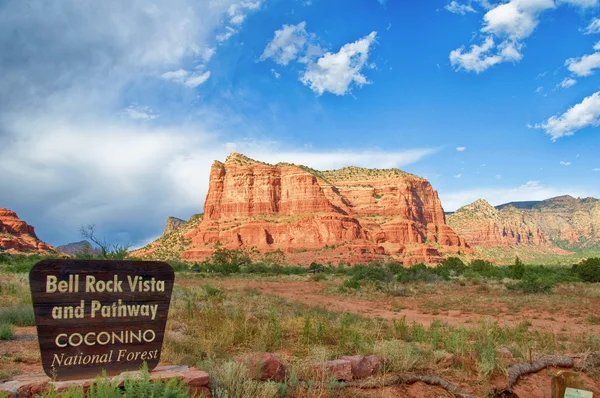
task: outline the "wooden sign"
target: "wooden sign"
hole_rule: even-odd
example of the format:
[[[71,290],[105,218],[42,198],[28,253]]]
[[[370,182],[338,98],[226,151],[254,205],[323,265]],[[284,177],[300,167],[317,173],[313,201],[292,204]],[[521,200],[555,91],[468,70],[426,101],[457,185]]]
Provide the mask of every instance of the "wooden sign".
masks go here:
[[[174,279],[174,273],[170,265],[164,262],[150,261],[59,260],[45,260],[36,264],[30,272],[30,285],[43,367],[46,374],[56,380],[65,380],[97,377],[104,369],[108,375],[115,375],[127,370],[138,370],[145,361],[151,370],[159,363],[162,345]]]

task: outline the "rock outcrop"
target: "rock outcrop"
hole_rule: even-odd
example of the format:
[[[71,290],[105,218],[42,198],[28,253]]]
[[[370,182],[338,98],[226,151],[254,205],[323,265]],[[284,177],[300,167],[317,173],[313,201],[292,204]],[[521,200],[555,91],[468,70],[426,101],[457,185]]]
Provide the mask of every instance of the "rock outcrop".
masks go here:
[[[469,251],[468,244],[445,223],[445,216],[438,196],[427,180],[395,169],[379,170],[349,167],[338,170],[321,172],[302,166],[284,163],[272,165],[256,161],[235,153],[229,156],[224,163],[215,160],[211,168],[209,189],[204,207],[204,216],[199,224],[180,235],[185,241],[180,257],[186,260],[198,260],[209,256],[218,244],[227,248],[253,247],[262,252],[283,250],[293,262],[327,261],[356,263],[388,257],[394,257],[408,264],[424,261],[437,261],[443,253],[459,253]],[[136,253],[141,256],[156,253],[159,248],[152,244]],[[183,225],[176,233],[187,228]]]
[[[56,249],[63,253],[70,255],[82,254],[99,255],[101,254],[101,250],[97,248],[94,248],[92,244],[88,240],[84,240],[79,242],[74,242],[64,245],[58,246]]]
[[[575,250],[595,247],[600,244],[600,201],[594,198],[576,199],[570,196],[562,196],[538,202],[519,202],[493,207],[487,202],[481,199],[471,204],[461,208],[447,217],[448,224],[473,246],[501,246],[512,247],[518,245],[529,245],[547,249],[558,254],[566,254],[565,250]]]
[[[186,223],[185,221],[175,217],[168,217],[166,223],[163,233],[163,237],[171,232],[176,230]]]
[[[4,208],[0,208],[0,249],[12,253],[31,253],[35,252],[46,253],[57,253],[56,249],[38,239],[34,231],[34,227],[19,219],[16,213],[10,210]]]

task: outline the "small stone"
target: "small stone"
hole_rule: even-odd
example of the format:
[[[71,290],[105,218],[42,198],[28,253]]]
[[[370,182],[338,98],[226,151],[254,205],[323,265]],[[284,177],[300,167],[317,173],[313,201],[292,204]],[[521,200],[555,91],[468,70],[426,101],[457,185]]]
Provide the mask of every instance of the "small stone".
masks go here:
[[[368,356],[346,356],[341,358],[342,360],[346,360],[350,361],[351,365],[352,374],[354,379],[360,379],[368,377],[374,374],[377,370],[381,364],[381,360],[373,355]]]

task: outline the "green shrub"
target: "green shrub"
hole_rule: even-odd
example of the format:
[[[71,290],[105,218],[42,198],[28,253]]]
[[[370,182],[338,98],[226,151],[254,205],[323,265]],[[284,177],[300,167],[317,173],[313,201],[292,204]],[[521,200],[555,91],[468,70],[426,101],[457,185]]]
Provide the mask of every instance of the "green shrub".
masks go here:
[[[396,279],[399,282],[405,283],[416,282],[428,282],[430,283],[439,281],[447,277],[447,272],[445,271],[440,272],[440,270],[432,268],[428,268],[424,263],[420,263],[414,265],[409,268],[404,268],[397,274]],[[440,273],[444,275],[446,276],[440,276]]]
[[[510,278],[518,280],[522,279],[525,273],[525,266],[517,256],[515,259],[515,263],[511,265],[509,265],[508,269],[508,273]]]
[[[8,324],[18,326],[35,326],[35,318],[32,306],[28,305],[19,306],[0,309],[0,324]]]
[[[582,262],[573,266],[573,269],[583,281],[588,282],[596,283],[600,282],[600,258],[590,258]]]
[[[0,340],[13,340],[14,338],[14,330],[12,325],[10,324],[9,324],[4,323],[0,324]]]
[[[345,281],[344,280],[343,286],[344,288],[355,289],[360,289],[361,285],[359,280],[354,279],[350,279]]]
[[[495,266],[490,262],[485,260],[479,259],[472,261],[470,265],[470,269],[475,272],[484,277],[494,279],[500,279],[503,277],[503,273],[500,268]]]
[[[454,257],[449,257],[441,263],[437,265],[436,269],[439,275],[459,275],[463,273],[467,268],[465,264],[460,258]]]
[[[313,275],[312,274],[311,279],[312,281],[319,282],[323,281],[327,279],[326,275],[322,273],[317,273]]]
[[[522,279],[516,284],[511,286],[512,288],[523,292],[524,293],[549,293],[554,285],[555,283],[554,279],[550,276],[542,276],[535,274],[537,273],[526,271]]]

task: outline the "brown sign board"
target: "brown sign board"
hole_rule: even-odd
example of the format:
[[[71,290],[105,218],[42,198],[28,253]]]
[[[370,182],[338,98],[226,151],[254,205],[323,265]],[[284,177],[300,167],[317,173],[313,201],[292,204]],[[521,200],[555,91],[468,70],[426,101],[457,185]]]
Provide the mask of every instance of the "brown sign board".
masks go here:
[[[30,285],[43,367],[46,374],[56,380],[66,380],[98,377],[104,369],[108,375],[116,375],[124,371],[138,370],[145,361],[151,370],[159,363],[174,279],[173,268],[165,262],[153,261],[61,260],[41,260],[30,271]]]

